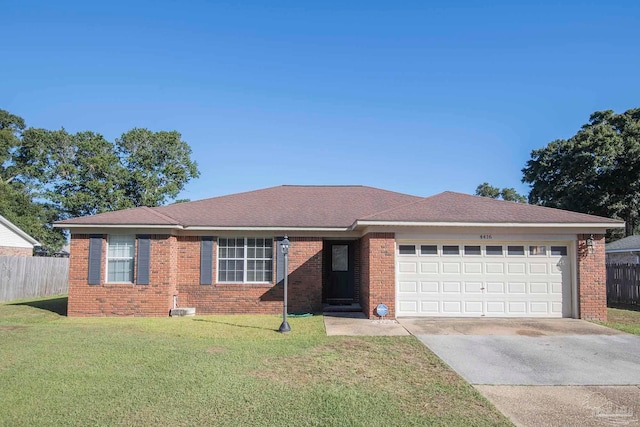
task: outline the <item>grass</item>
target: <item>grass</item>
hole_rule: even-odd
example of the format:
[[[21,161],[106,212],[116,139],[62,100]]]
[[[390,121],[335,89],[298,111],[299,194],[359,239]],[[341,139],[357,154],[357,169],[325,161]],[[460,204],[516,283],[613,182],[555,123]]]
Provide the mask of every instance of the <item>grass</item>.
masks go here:
[[[633,334],[640,335],[640,306],[625,306],[621,305],[612,308],[608,308],[607,317],[609,321],[600,323],[605,326]]]
[[[56,298],[0,304],[0,425],[22,426],[55,425],[238,425],[347,426],[370,425],[512,425],[494,407],[413,337],[326,337],[321,316],[289,319],[293,331],[286,336],[275,332],[282,320],[277,316],[198,316],[190,318],[65,318],[66,298]]]

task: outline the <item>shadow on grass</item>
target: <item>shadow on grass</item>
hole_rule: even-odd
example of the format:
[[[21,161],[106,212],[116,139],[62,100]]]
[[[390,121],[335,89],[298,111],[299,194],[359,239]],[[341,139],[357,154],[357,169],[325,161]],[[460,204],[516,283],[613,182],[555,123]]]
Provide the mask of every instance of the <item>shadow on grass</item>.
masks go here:
[[[618,309],[632,311],[640,311],[640,305],[621,304],[617,304],[613,303],[612,304],[608,304],[608,307]]]
[[[276,329],[269,328],[249,325],[245,325],[233,323],[219,321],[207,319],[193,319],[193,321],[200,322],[205,322],[218,324],[222,325],[238,327],[243,328],[247,328],[258,329],[262,330],[278,332],[278,330]]]
[[[67,309],[68,297],[64,297],[43,299],[39,300],[35,300],[11,304],[9,305],[25,306],[29,306],[35,308],[49,311],[58,314],[62,316],[67,316]]]

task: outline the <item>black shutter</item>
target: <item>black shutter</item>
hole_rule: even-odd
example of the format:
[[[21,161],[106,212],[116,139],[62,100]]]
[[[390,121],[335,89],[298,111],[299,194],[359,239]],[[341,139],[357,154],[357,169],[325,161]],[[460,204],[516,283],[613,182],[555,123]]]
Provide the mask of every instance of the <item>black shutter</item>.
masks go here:
[[[138,243],[137,254],[137,266],[136,283],[139,285],[148,285],[150,280],[150,235],[138,235],[137,238]]]
[[[89,246],[88,275],[88,285],[99,285],[101,278],[102,252],[102,244],[103,236],[94,234],[89,236],[90,237]]]
[[[213,237],[209,236],[203,236],[201,242],[200,267],[200,285],[210,285],[213,283],[212,280],[213,268],[212,270],[213,254]]]
[[[284,256],[282,252],[282,247],[281,243],[284,239],[284,237],[276,237],[276,243],[275,247],[276,253],[274,254],[276,258],[276,284],[284,284],[285,271]]]

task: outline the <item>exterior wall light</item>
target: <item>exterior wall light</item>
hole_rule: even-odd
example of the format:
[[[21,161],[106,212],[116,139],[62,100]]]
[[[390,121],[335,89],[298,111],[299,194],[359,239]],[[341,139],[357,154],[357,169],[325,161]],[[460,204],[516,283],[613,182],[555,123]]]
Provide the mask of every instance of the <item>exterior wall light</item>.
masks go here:
[[[287,237],[286,235],[280,244],[282,253],[284,257],[284,288],[283,311],[283,320],[280,326],[278,331],[282,333],[287,333],[291,331],[290,326],[287,321],[287,308],[288,274],[288,258],[290,242]]]
[[[593,234],[591,234],[586,240],[586,244],[588,251],[590,254],[594,253],[595,249],[595,243]]]

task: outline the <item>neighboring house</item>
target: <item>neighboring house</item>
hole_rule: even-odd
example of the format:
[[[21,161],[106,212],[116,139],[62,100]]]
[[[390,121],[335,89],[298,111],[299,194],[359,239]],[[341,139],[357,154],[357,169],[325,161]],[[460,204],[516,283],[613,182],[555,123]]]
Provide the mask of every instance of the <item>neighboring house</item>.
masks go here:
[[[640,264],[640,235],[632,235],[619,240],[606,244],[606,264]]]
[[[142,207],[57,222],[55,226],[71,230],[69,302],[69,316],[167,316],[177,295],[180,307],[195,307],[198,314],[233,313],[278,313],[282,310],[284,266],[279,243],[286,234],[291,242],[289,257],[289,308],[291,312],[320,312],[325,304],[358,304],[368,317],[375,318],[378,304],[387,304],[390,318],[405,316],[542,317],[606,318],[605,230],[625,226],[622,221],[561,210],[450,192],[424,198],[363,186],[283,186],[154,208]]]
[[[2,216],[0,214],[0,256],[32,256],[34,247],[40,245],[37,240],[30,236],[14,224]]]

